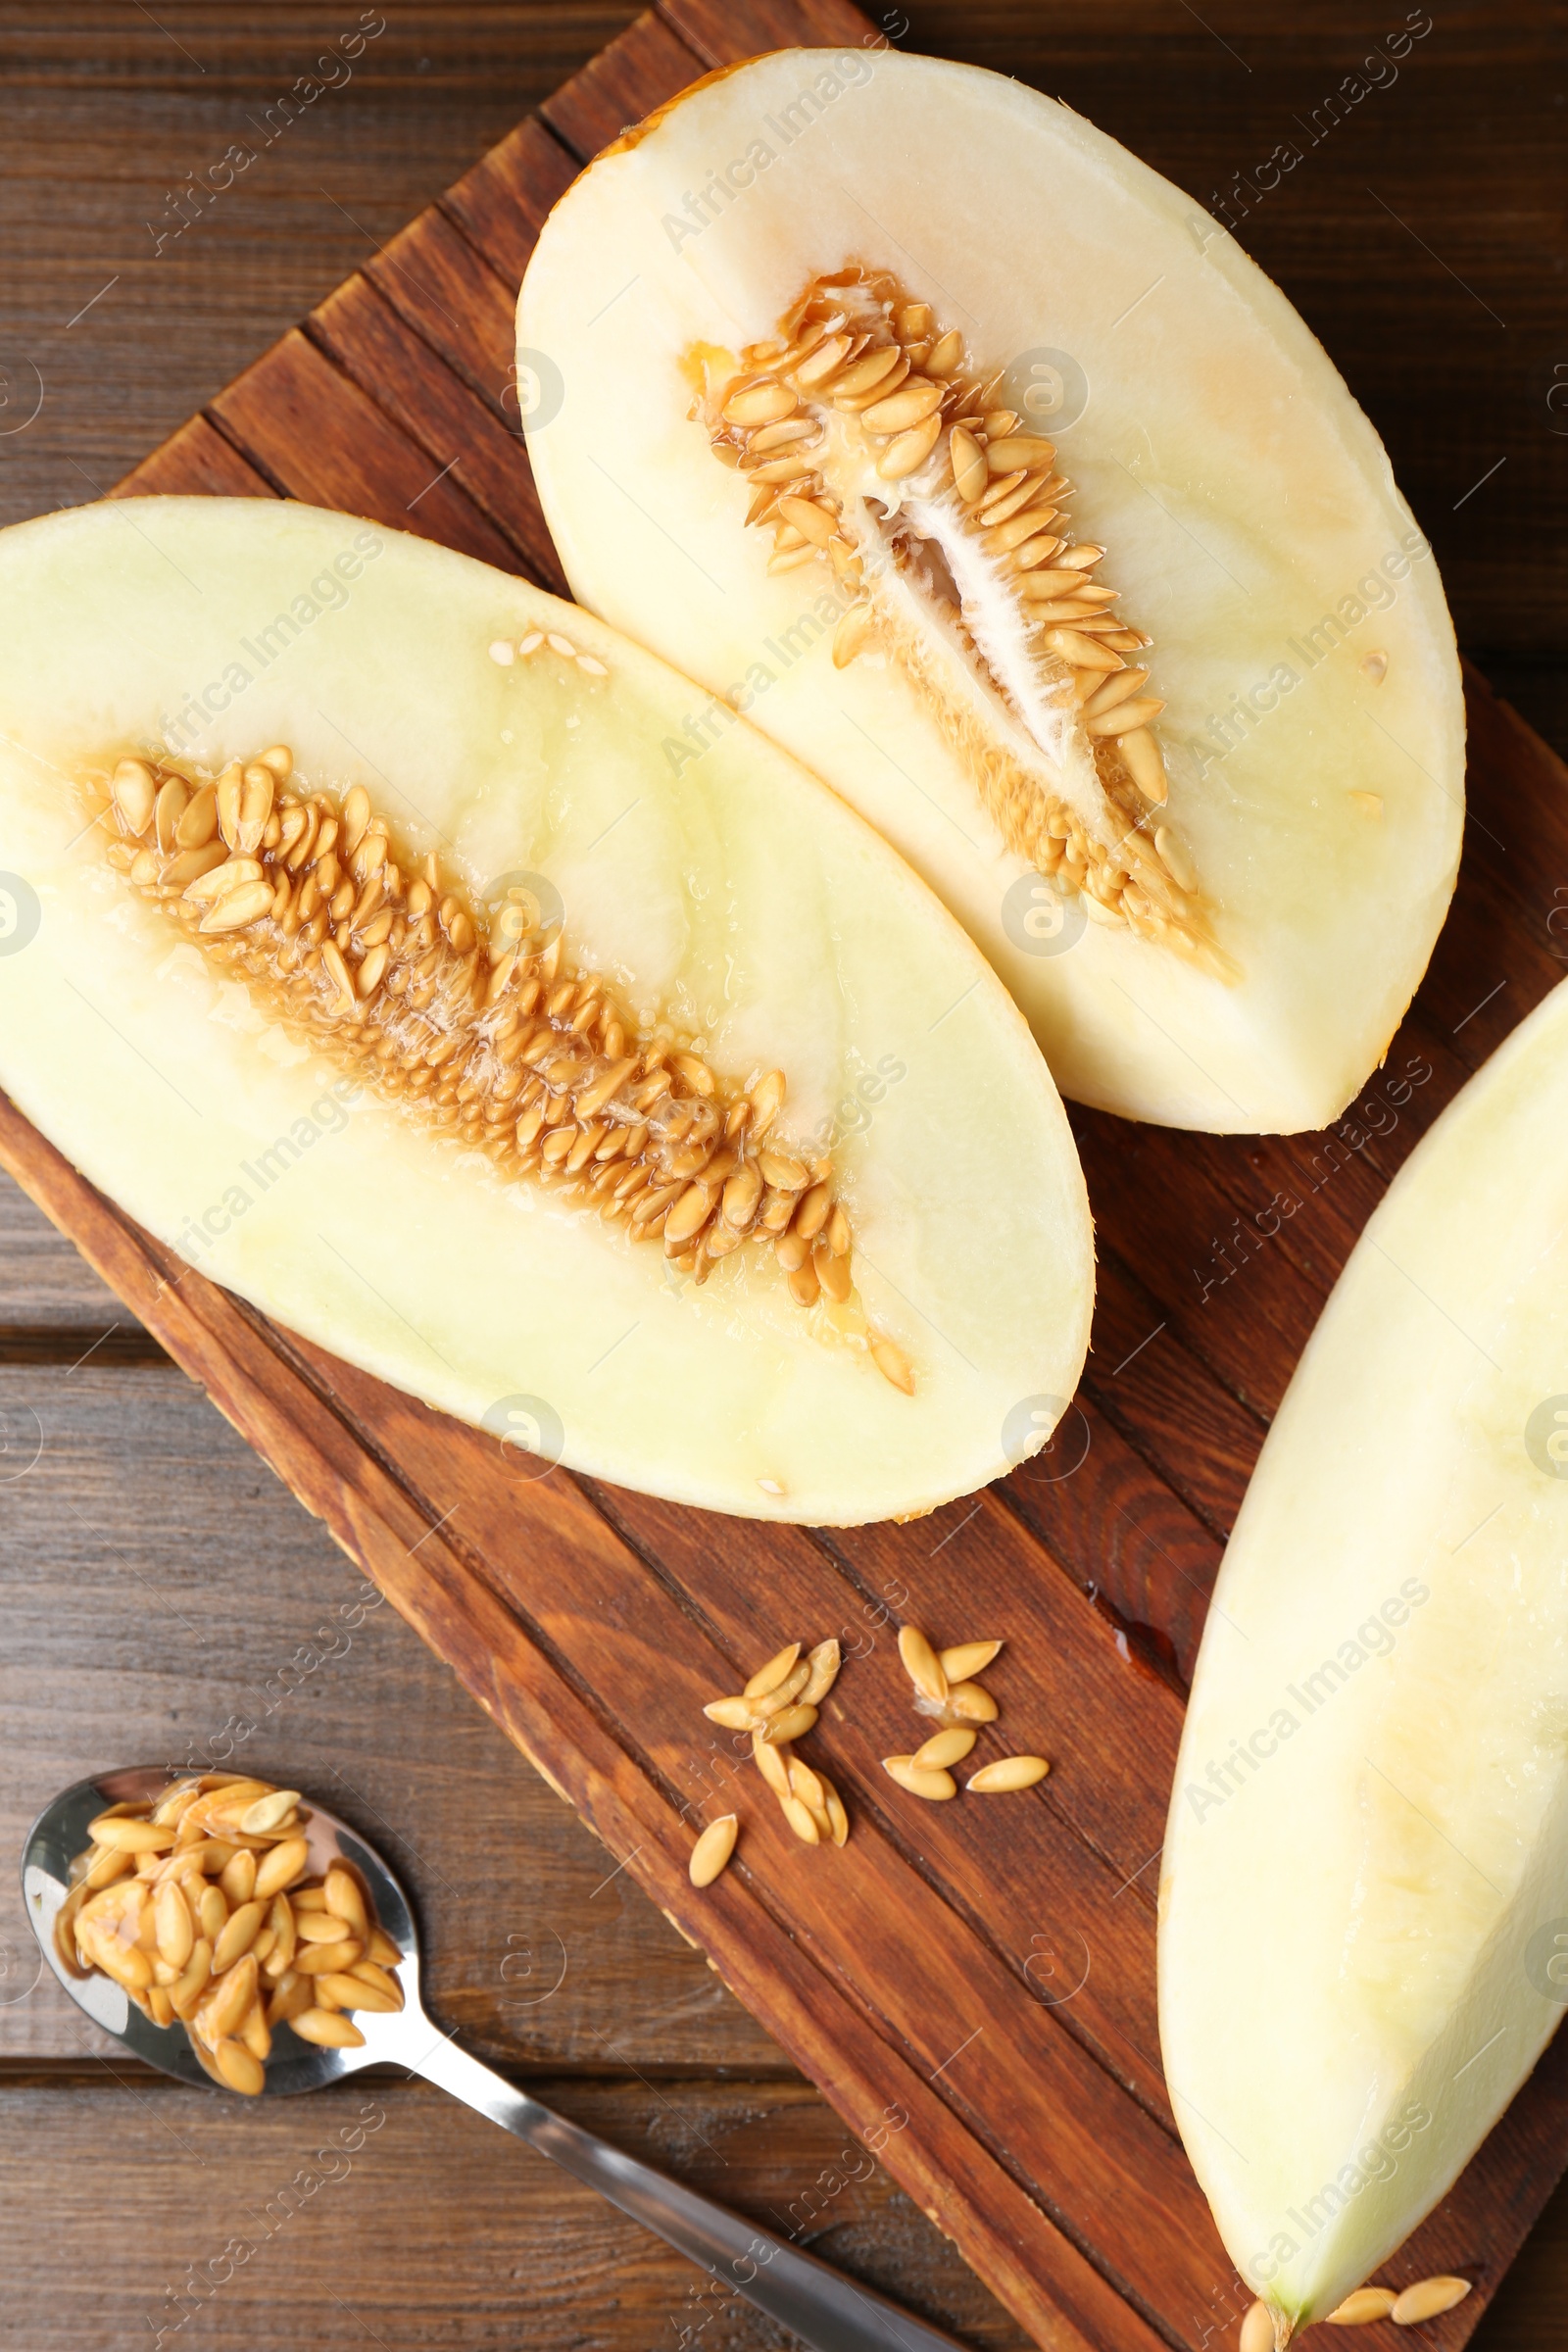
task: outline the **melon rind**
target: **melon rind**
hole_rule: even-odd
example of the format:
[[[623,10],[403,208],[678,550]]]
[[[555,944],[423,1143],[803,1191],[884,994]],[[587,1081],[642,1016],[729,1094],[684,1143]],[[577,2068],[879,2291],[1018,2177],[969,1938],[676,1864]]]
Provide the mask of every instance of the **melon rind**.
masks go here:
[[[705,685],[698,728],[717,737],[739,708],[858,807],[947,900],[1025,1009],[1064,1094],[1134,1117],[1221,1132],[1310,1130],[1340,1113],[1385,1051],[1422,973],[1453,889],[1463,817],[1463,710],[1453,636],[1431,553],[1366,418],[1289,302],[1203,210],[1077,115],[1014,81],[971,68],[889,52],[782,51],[698,88],[579,176],[547,220],[518,301],[519,365],[536,402],[528,445],[540,495],[574,594]],[[1242,975],[1231,985],[1120,929],[1091,924],[1066,953],[1041,954],[1006,911],[1007,891],[1028,871],[984,815],[970,778],[901,668],[875,653],[835,671],[828,645],[841,603],[823,564],[769,577],[767,532],[744,529],[745,481],[715,464],[693,407],[689,354],[763,340],[812,276],[856,264],[887,270],[966,335],[977,366],[1064,352],[1088,378],[1088,408],[1056,437],[1077,535],[1101,541],[1127,617],[1152,633],[1173,824],[1211,898],[1215,938]],[[1376,651],[1388,656],[1381,684],[1360,666]]]
[[[1321,2318],[1377,2269],[1448,2186],[1535,2064],[1568,2001],[1568,1464],[1564,1326],[1568,1311],[1568,982],[1554,991],[1454,1101],[1390,1189],[1342,1274],[1266,1441],[1220,1571],[1196,1672],[1164,1847],[1159,1956],[1161,2041],[1177,2121],[1237,2268],[1295,2327]]]
[[[37,935],[0,954],[0,1086],[71,1160],[155,1234],[291,1329],[444,1409],[507,1435],[520,1476],[530,1428],[558,1426],[565,1465],[677,1499],[763,1518],[846,1523],[923,1511],[995,1476],[1015,1458],[1018,1403],[1039,1398],[1036,1443],[1077,1383],[1094,1285],[1089,1208],[1062,1106],[1023,1022],[957,926],[868,826],[750,727],[675,778],[661,747],[694,700],[691,685],[586,614],[477,563],[377,525],[279,502],[171,499],[103,504],[0,534],[0,862],[10,910],[32,894]],[[564,898],[566,958],[610,974],[625,1002],[686,1016],[723,1076],[781,1066],[791,1081],[780,1136],[829,1138],[858,1241],[856,1275],[867,1313],[915,1362],[912,1399],[791,1301],[771,1257],[737,1250],[700,1291],[643,1247],[364,1095],[346,1102],[330,1054],[302,1048],[104,863],[102,829],[84,830],[78,779],[163,740],[212,767],[283,740],[312,787],[365,785],[408,856],[437,849],[451,876],[476,894],[507,871],[544,872]],[[487,648],[540,630],[563,632],[610,673],[597,679],[547,651],[502,668]]]

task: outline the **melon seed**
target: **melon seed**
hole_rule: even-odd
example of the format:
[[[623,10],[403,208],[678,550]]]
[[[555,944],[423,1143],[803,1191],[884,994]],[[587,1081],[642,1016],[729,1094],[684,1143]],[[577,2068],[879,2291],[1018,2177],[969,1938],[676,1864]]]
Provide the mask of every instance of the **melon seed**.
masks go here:
[[[735,1846],[738,1834],[738,1817],[731,1813],[716,1819],[706,1827],[699,1837],[690,1856],[688,1869],[691,1885],[701,1889],[711,1884],[727,1866]]]

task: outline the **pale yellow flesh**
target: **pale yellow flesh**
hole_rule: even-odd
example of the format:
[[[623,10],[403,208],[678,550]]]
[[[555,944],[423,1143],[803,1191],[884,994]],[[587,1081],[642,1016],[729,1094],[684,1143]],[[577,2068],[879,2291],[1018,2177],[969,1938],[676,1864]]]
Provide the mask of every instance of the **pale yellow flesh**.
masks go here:
[[[1459,1097],[1396,1181],[1342,1275],[1266,1444],[1222,1567],[1200,1657],[1173,1795],[1161,1891],[1160,2016],[1166,2072],[1182,2132],[1236,2265],[1295,2325],[1322,2317],[1377,2268],[1453,2180],[1536,2061],[1568,1997],[1568,1489],[1549,1465],[1568,1451],[1562,1335],[1568,1312],[1568,985],[1556,991]]]
[[[871,830],[764,739],[740,728],[701,770],[672,779],[660,748],[693,701],[691,686],[587,615],[460,556],[352,519],[277,503],[166,500],[81,510],[0,536],[0,872],[21,876],[42,911],[36,938],[0,957],[0,1085],[78,1167],[156,1233],[287,1325],[431,1402],[478,1423],[510,1399],[541,1399],[559,1426],[565,1464],[709,1507],[781,1519],[851,1522],[930,1508],[1008,1467],[1017,1400],[1071,1396],[1086,1347],[1094,1276],[1087,1201],[1060,1102],[1022,1021],[960,931]],[[210,767],[285,741],[311,788],[366,786],[409,862],[437,848],[448,875],[476,898],[507,872],[542,873],[563,895],[566,960],[609,975],[624,1004],[666,1013],[733,1082],[776,1065],[790,1078],[779,1134],[832,1152],[858,1243],[855,1267],[862,1310],[915,1364],[916,1396],[900,1395],[856,1343],[858,1315],[798,1308],[764,1249],[737,1250],[700,1290],[617,1232],[363,1096],[345,1101],[330,1054],[304,1050],[104,863],[105,830],[84,828],[77,780],[162,733],[211,684],[213,716],[193,719],[181,746]],[[503,668],[487,649],[538,630],[562,632],[609,673],[598,678],[547,647]],[[497,1426],[524,1445],[541,1417],[525,1403]]]
[[[1209,216],[1067,109],[994,74],[896,53],[792,52],[760,59],[681,102],[629,150],[609,153],[576,181],[547,222],[518,302],[520,365],[546,354],[564,382],[528,433],[534,475],[575,594],[704,683],[689,747],[721,738],[739,708],[858,807],[946,899],[1022,1005],[1065,1093],[1132,1116],[1219,1131],[1316,1128],[1341,1110],[1382,1054],[1419,979],[1452,890],[1462,820],[1463,716],[1452,636],[1434,564],[1371,428],[1299,318]],[[766,336],[814,276],[853,265],[888,270],[966,337],[975,362],[1015,368],[1005,395],[1038,430],[1057,429],[1027,402],[1034,353],[1066,354],[1089,379],[1088,408],[1057,439],[1077,533],[1110,549],[1103,568],[1130,622],[1151,632],[1174,825],[1212,899],[1215,937],[1243,973],[1230,987],[1122,931],[1092,923],[1065,954],[1033,955],[1003,907],[1025,867],[1002,845],[916,688],[877,653],[835,671],[828,645],[842,604],[825,564],[768,577],[769,534],[742,528],[748,490],[710,456],[684,359],[697,346],[732,353]],[[727,173],[733,191],[695,231],[685,201]]]

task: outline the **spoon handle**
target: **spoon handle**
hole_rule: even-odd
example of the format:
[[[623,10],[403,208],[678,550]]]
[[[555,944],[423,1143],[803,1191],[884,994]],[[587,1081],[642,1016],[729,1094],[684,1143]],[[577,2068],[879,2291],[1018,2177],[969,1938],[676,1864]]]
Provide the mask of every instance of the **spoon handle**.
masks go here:
[[[819,2352],[960,2352],[952,2337],[916,2320],[810,2255],[604,2141],[519,2090],[442,2034],[412,2063],[421,2075],[530,2144]]]

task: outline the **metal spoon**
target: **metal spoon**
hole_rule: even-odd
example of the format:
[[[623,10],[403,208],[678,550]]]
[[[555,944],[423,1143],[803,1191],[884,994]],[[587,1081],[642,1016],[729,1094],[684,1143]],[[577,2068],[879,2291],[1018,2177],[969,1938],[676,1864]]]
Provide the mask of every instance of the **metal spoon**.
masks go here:
[[[279,2026],[266,2070],[265,2097],[311,2090],[370,2066],[396,2066],[437,2084],[530,2144],[819,2352],[960,2352],[953,2340],[805,2252],[595,2136],[518,2089],[461,2047],[429,2018],[421,2003],[418,1934],[412,1906],[398,1878],[347,1824],[313,1802],[307,1833],[310,1870],[318,1875],[340,1856],[364,1878],[381,1925],[407,1955],[398,1972],[407,2002],[401,2014],[356,2013],[363,2048],[327,2048],[305,2042]],[[215,2088],[180,2023],[161,2029],[107,1976],[74,1974],[57,1945],[54,1926],[69,1889],[71,1862],[88,1845],[88,1824],[110,1804],[158,1798],[171,1779],[163,1768],[141,1766],[82,1781],[59,1794],[35,1821],[24,1846],[23,1883],[25,1910],[46,1958],[69,1994],[87,2015],[148,2064],[193,2087]]]

